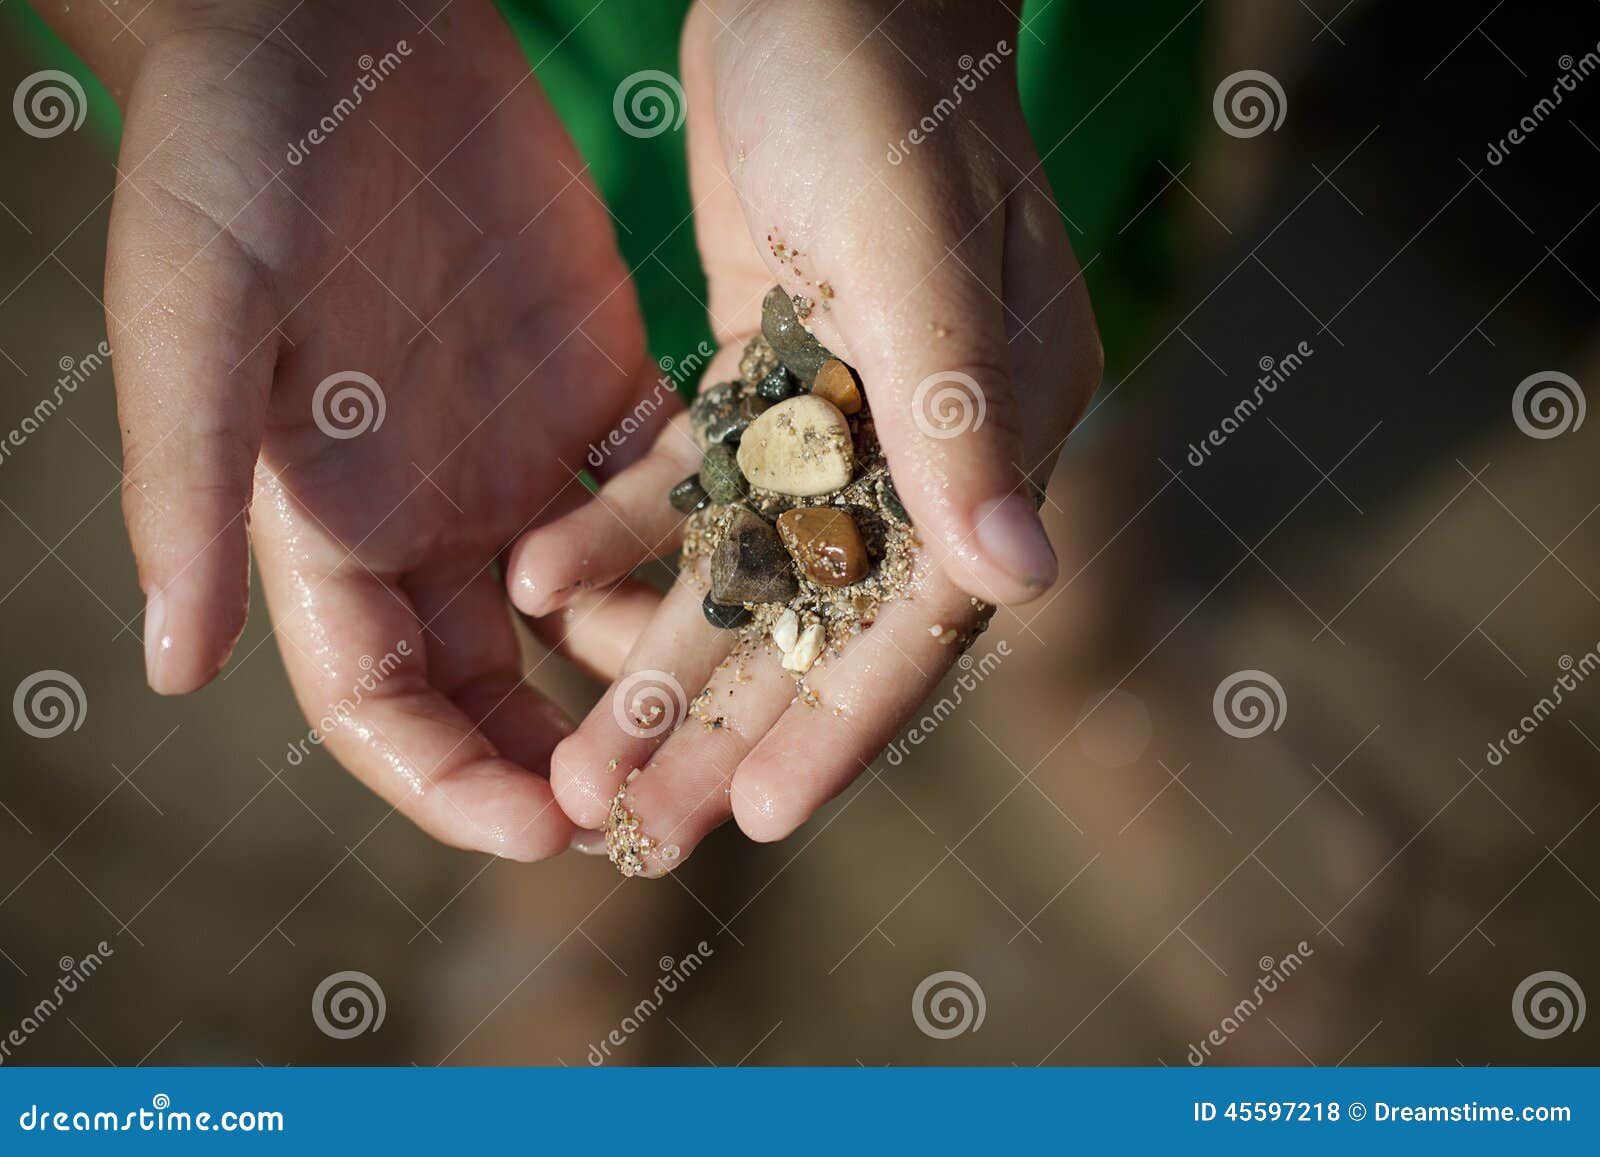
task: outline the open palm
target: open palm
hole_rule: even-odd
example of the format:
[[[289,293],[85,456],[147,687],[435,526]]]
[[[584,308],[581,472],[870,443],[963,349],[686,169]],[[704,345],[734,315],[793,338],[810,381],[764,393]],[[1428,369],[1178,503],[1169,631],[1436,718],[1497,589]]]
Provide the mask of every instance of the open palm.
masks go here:
[[[128,473],[124,507],[147,599],[146,646],[151,685],[169,694],[199,687],[225,663],[244,621],[251,542],[297,699],[342,763],[432,833],[453,843],[526,859],[565,849],[571,833],[542,773],[566,725],[520,681],[516,635],[493,561],[517,534],[580,503],[585,452],[652,386],[636,304],[605,213],[572,146],[498,14],[486,0],[457,0],[425,27],[404,4],[323,4],[233,4],[221,20],[186,4],[162,5],[131,85],[109,249],[106,296]]]

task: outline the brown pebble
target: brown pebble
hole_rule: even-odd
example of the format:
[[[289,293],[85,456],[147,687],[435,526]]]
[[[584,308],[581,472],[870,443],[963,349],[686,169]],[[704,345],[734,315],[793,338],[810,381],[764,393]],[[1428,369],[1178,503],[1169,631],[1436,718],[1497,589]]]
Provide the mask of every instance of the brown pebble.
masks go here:
[[[837,358],[831,358],[820,366],[812,383],[811,392],[830,401],[845,415],[854,415],[862,409],[862,397],[853,372],[846,364]]]
[[[778,530],[784,545],[799,564],[806,576],[819,585],[835,588],[851,585],[865,578],[869,568],[867,553],[856,524],[848,513],[832,507],[798,507],[785,512],[778,519]]]
[[[788,601],[798,590],[792,564],[772,526],[758,515],[743,507],[736,507],[730,515],[725,534],[711,556],[711,601],[718,604],[737,606]]]

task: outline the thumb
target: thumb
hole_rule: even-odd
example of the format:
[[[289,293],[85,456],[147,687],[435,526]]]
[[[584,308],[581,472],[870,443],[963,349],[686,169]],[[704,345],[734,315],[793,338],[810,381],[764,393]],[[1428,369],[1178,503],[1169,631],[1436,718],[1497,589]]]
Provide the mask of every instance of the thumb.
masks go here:
[[[124,456],[123,510],[146,602],[144,630],[147,680],[159,694],[184,694],[207,683],[226,661],[243,627],[248,605],[249,560],[247,513],[277,346],[270,297],[257,265],[225,224],[237,209],[217,204],[216,191],[191,188],[195,164],[181,155],[177,137],[163,142],[161,126],[130,117],[120,161],[126,177],[114,198],[108,242],[106,304]]]
[[[1017,393],[1009,332],[1027,324],[1001,302],[1006,212],[950,214],[945,225],[935,213],[899,214],[907,228],[880,231],[870,244],[855,249],[872,257],[832,266],[831,304],[812,313],[812,329],[825,344],[837,339],[842,356],[859,372],[897,489],[926,547],[963,590],[992,603],[1021,603],[1035,597],[1055,581],[1059,566],[1036,510],[1035,489],[1023,471],[1024,421]],[[1048,466],[1040,464],[1040,486],[1048,477]],[[1029,422],[1043,418],[1030,407]]]

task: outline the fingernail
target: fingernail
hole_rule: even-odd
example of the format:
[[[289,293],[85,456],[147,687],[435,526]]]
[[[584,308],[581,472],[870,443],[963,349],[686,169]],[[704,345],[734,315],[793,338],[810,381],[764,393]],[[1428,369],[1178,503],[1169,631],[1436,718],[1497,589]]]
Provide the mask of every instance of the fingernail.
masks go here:
[[[1029,498],[1021,493],[1013,493],[1003,498],[987,502],[977,507],[975,535],[980,550],[990,561],[1029,589],[1042,589],[1054,582],[1058,572],[1058,563],[1043,526]]]
[[[598,831],[581,829],[575,833],[570,842],[570,848],[585,855],[602,856],[607,855],[606,834],[603,830]]]
[[[159,588],[152,588],[147,595],[144,629],[144,641],[147,681],[151,688],[163,694],[162,677],[163,668],[172,648],[172,638],[166,631],[166,606],[164,594]]]

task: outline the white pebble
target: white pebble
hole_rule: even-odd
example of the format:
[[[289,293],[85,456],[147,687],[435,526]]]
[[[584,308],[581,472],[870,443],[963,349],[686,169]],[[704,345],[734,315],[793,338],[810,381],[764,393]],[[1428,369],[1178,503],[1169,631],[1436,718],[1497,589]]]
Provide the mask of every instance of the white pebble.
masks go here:
[[[823,627],[816,622],[805,628],[799,635],[794,647],[785,654],[782,663],[783,668],[802,674],[807,672],[821,654],[825,638]]]
[[[793,609],[785,609],[774,624],[772,630],[772,637],[781,652],[786,654],[794,649],[798,638],[799,630],[798,616]]]

